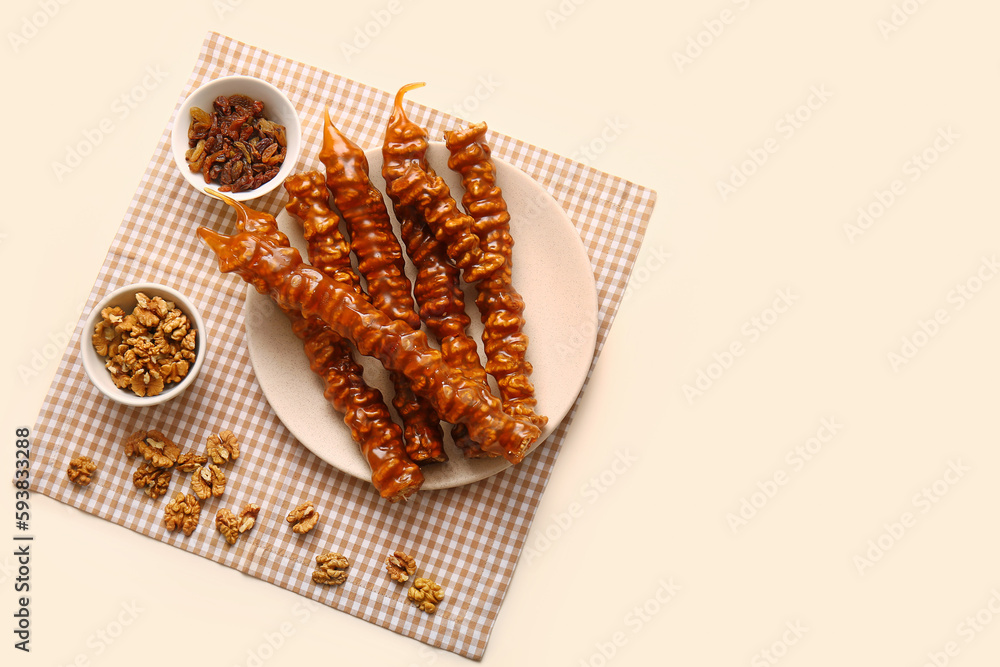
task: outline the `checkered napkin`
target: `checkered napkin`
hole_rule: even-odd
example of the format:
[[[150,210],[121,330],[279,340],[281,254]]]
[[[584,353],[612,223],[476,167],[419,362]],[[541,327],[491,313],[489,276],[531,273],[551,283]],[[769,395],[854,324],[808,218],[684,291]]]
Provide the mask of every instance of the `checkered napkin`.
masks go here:
[[[330,467],[295,440],[271,410],[255,378],[247,350],[242,322],[244,283],[219,273],[213,253],[207,252],[193,232],[201,222],[231,215],[224,205],[196,192],[175,169],[169,146],[170,123],[164,131],[91,291],[85,313],[106,293],[125,284],[148,281],[168,283],[190,297],[203,312],[210,350],[197,381],[184,395],[161,406],[131,409],[106,399],[86,379],[78,354],[82,318],[46,397],[34,432],[32,488],[67,504],[410,637],[477,660],[482,657],[532,519],[576,406],[550,438],[521,464],[485,480],[459,488],[419,493],[408,502],[391,504],[379,498],[368,483]],[[595,273],[599,302],[599,326],[595,361],[612,323],[654,204],[655,192],[506,136],[490,134],[495,156],[523,170],[546,188],[572,218],[589,253]],[[213,33],[209,33],[180,100],[205,81],[228,74],[254,75],[278,84],[299,109],[305,137],[320,136],[324,108],[333,104],[340,129],[364,148],[380,145],[384,122],[391,108],[393,95]],[[153,501],[131,485],[135,461],[126,461],[120,442],[135,429],[156,427],[187,449],[203,450],[206,435],[230,427],[241,436],[243,454],[228,469],[226,495],[204,503],[200,527],[189,537],[164,529],[163,508],[171,493],[188,485],[175,474],[168,496]],[[429,616],[405,600],[405,587],[388,579],[383,566],[385,555],[398,547],[417,557],[421,570],[443,585],[448,597],[435,614]],[[212,525],[215,512],[224,506],[237,511],[247,501],[263,506],[255,528],[232,547]],[[319,587],[310,581],[315,555],[330,548],[351,556],[348,582],[338,587]],[[309,498],[327,518],[306,536],[293,535],[283,518],[290,508]],[[70,458],[83,452],[99,462],[100,468],[91,486],[80,488],[69,482],[64,471]],[[447,114],[411,103],[409,116],[436,137],[457,123]],[[297,167],[303,170],[317,164],[318,142],[307,142],[311,150]],[[265,210],[278,210],[282,189],[254,205]]]

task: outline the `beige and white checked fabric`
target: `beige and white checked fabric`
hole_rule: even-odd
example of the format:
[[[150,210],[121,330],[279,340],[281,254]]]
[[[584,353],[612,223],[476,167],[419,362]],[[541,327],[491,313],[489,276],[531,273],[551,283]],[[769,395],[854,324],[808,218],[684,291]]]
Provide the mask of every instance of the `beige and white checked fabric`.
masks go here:
[[[242,322],[244,283],[218,272],[214,256],[203,248],[193,232],[202,220],[228,215],[224,205],[195,192],[176,171],[169,148],[170,119],[91,291],[85,313],[106,293],[122,285],[144,281],[167,282],[187,294],[202,310],[211,347],[198,381],[181,397],[156,408],[127,408],[102,397],[87,380],[77,354],[82,318],[46,397],[34,431],[32,489],[175,547],[194,553],[407,636],[477,660],[482,657],[532,519],[575,409],[527,461],[491,478],[461,488],[422,493],[406,503],[387,504],[364,482],[333,469],[297,442],[272,412],[256,381],[246,347]],[[595,360],[611,326],[654,205],[655,192],[509,137],[492,134],[493,154],[526,172],[547,188],[573,220],[590,255],[597,283],[600,321]],[[200,83],[228,74],[246,74],[268,79],[283,89],[300,111],[305,136],[319,135],[325,106],[334,105],[340,129],[365,148],[381,144],[381,129],[391,107],[393,95],[211,32],[177,105]],[[227,469],[228,485],[224,498],[206,501],[199,528],[190,537],[166,531],[162,519],[167,497],[152,501],[131,485],[134,462],[126,460],[119,442],[139,427],[163,430],[186,449],[203,449],[206,435],[231,427],[242,437],[243,455]],[[389,580],[383,569],[383,557],[397,547],[417,556],[422,569],[445,587],[448,598],[435,615],[427,615],[405,601],[405,588]],[[254,501],[263,508],[251,536],[230,547],[211,523],[219,507],[235,508]],[[310,583],[314,555],[330,548],[350,554],[352,565],[347,583],[332,589]],[[88,443],[89,454],[102,465],[94,483],[81,489],[70,483],[63,470],[81,443]],[[328,519],[304,537],[292,534],[283,519],[289,508],[309,498]],[[456,123],[448,114],[410,103],[410,116],[437,137]],[[281,205],[279,190],[258,204],[269,211]],[[316,154],[303,154],[299,169],[316,163]],[[170,491],[187,486],[175,474]]]

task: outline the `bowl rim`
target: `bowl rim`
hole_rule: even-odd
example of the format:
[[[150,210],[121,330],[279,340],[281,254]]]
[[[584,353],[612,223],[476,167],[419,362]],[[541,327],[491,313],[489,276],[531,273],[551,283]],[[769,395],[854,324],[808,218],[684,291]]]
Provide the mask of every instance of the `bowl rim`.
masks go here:
[[[193,383],[201,368],[208,350],[204,321],[195,304],[177,289],[163,283],[141,282],[124,285],[111,291],[99,300],[86,318],[80,340],[81,363],[91,384],[107,397],[121,404],[136,407],[146,407],[160,404],[179,396]],[[178,383],[153,397],[140,397],[128,390],[122,389],[114,385],[104,365],[105,357],[98,355],[93,346],[91,333],[103,309],[123,299],[128,293],[149,292],[168,298],[190,318],[198,332],[196,344],[196,356],[186,376]]]
[[[170,140],[171,151],[176,168],[187,182],[203,194],[206,187],[217,191],[220,185],[206,182],[203,177],[192,172],[188,167],[184,154],[188,148],[187,134],[189,109],[193,106],[194,99],[216,88],[242,83],[268,90],[273,95],[282,101],[294,122],[284,122],[286,132],[287,146],[286,156],[278,173],[269,181],[256,189],[238,193],[228,192],[224,194],[238,201],[245,201],[259,198],[268,194],[280,185],[295,168],[301,150],[302,140],[301,120],[299,116],[299,111],[285,92],[269,81],[252,75],[232,74],[214,78],[203,83],[193,90],[182,102],[178,109],[171,127]],[[257,100],[250,90],[244,93]]]

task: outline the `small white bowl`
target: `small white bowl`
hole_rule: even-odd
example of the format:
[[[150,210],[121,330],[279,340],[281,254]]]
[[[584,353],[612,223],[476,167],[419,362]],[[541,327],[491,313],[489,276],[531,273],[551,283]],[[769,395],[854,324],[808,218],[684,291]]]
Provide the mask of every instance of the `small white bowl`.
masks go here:
[[[80,343],[81,358],[86,374],[94,385],[106,396],[122,404],[141,407],[159,404],[181,395],[194,381],[203,364],[207,351],[206,331],[202,317],[193,304],[179,292],[165,285],[153,283],[142,283],[122,287],[105,296],[95,307],[86,321]],[[115,385],[110,372],[105,366],[107,358],[98,354],[92,342],[95,327],[101,318],[101,311],[110,306],[119,306],[128,314],[136,305],[135,296],[139,291],[151,298],[158,296],[175,304],[189,319],[193,328],[197,330],[194,362],[190,366],[187,375],[178,383],[168,384],[162,392],[154,396],[139,397],[129,388],[122,389]]]
[[[171,137],[171,147],[176,166],[187,181],[202,193],[206,187],[217,191],[220,185],[216,183],[207,183],[201,173],[192,172],[186,161],[185,154],[189,148],[188,131],[191,122],[190,109],[196,106],[211,114],[214,100],[221,95],[226,96],[241,94],[264,103],[264,117],[285,127],[286,143],[286,156],[276,176],[256,189],[240,192],[229,192],[224,194],[236,200],[243,201],[261,197],[280,185],[292,172],[298,160],[301,149],[301,127],[297,111],[286,95],[273,85],[261,79],[248,76],[235,75],[215,79],[204,84],[191,93],[181,106],[174,121]]]

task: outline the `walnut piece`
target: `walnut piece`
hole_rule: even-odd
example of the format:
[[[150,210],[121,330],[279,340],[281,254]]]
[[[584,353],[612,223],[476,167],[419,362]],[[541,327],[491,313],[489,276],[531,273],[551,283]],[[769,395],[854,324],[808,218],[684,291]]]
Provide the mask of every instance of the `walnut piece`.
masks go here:
[[[218,511],[216,517],[216,526],[230,545],[235,544],[240,535],[250,530],[254,526],[256,518],[260,510],[260,506],[254,503],[247,503],[238,516],[228,509],[223,508]]]
[[[189,319],[171,302],[158,297],[150,298],[141,292],[136,294],[136,305],[130,314],[116,306],[102,309],[101,320],[95,325],[92,342],[96,352],[107,359],[105,365],[117,387],[131,389],[137,396],[154,396],[162,393],[167,386],[181,381],[188,373],[195,356],[197,330],[191,329]]]
[[[216,526],[225,538],[227,543],[231,545],[235,544],[239,537],[239,518],[228,509],[222,508],[217,513],[215,521]]]
[[[162,433],[155,430],[145,431],[145,436],[135,442],[135,447],[145,460],[156,467],[164,468],[173,467],[181,453],[180,448]]]
[[[172,475],[173,469],[156,467],[147,462],[143,462],[133,474],[133,482],[136,487],[142,489],[145,494],[154,499],[161,497],[165,494],[169,485]]]
[[[153,370],[138,370],[133,375],[130,382],[130,387],[135,394],[141,397],[157,395],[163,391],[164,387],[164,379],[160,372]]]
[[[430,613],[434,613],[438,604],[443,601],[445,596],[441,586],[427,578],[419,577],[414,580],[413,585],[409,588],[407,596],[412,601],[423,611]]]
[[[316,570],[312,573],[312,579],[316,584],[331,585],[339,585],[345,582],[347,577],[346,569],[350,564],[347,558],[341,554],[334,552],[325,552],[316,557],[317,566]]]
[[[300,534],[305,534],[315,527],[319,519],[319,515],[311,501],[306,501],[291,511],[286,517],[286,521],[292,525],[293,532]]]
[[[409,576],[415,573],[416,569],[416,563],[414,558],[401,551],[395,551],[386,557],[385,561],[387,570],[391,579],[398,582],[404,582],[408,580]]]
[[[127,457],[130,458],[134,457],[138,452],[138,442],[142,440],[146,437],[146,430],[139,430],[129,435],[123,443],[123,448]]]
[[[207,446],[207,452],[215,464],[222,465],[229,461],[238,458],[240,452],[238,443],[235,435],[232,431],[227,429],[220,432],[220,433],[209,436]]]
[[[165,525],[169,531],[181,530],[187,536],[191,535],[198,525],[201,507],[197,498],[190,494],[185,494],[178,491],[170,502],[165,506]]]
[[[253,503],[247,503],[244,507],[239,516],[239,531],[241,534],[250,530],[255,525],[256,519],[261,509],[260,505]]]
[[[225,475],[217,465],[213,464],[208,464],[199,467],[192,472],[191,483],[191,488],[200,499],[204,500],[210,497],[219,497],[224,493],[226,481]]]
[[[199,467],[207,464],[207,457],[193,452],[184,452],[179,455],[174,466],[179,471],[187,473],[193,472]]]
[[[82,455],[71,459],[67,472],[69,479],[80,486],[88,486],[92,480],[92,476],[97,468],[97,464],[89,457]]]

